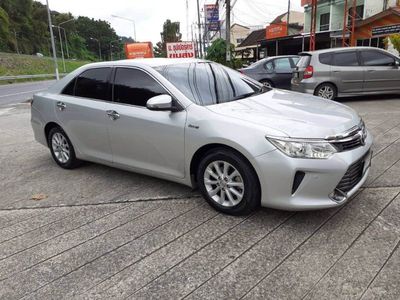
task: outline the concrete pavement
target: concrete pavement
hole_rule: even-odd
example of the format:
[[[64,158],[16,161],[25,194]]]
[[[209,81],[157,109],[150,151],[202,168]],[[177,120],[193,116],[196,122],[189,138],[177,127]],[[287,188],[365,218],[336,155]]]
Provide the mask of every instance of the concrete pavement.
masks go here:
[[[4,85],[0,85],[0,107],[10,104],[16,103],[23,102],[27,100],[32,99],[33,94],[47,89],[51,84],[55,82],[55,80],[47,80],[45,81],[38,81],[21,83],[17,83]]]
[[[384,99],[374,98],[345,101],[362,115],[375,140],[371,174],[367,183],[356,197],[340,208],[318,211],[293,213],[263,208],[247,217],[234,217],[220,214],[209,207],[198,194],[183,186],[141,175],[94,164],[86,164],[79,169],[67,171],[60,168],[52,161],[49,150],[34,141],[29,122],[29,104],[20,104],[0,109],[0,299],[18,299],[24,297],[31,299],[182,299],[400,299],[400,99],[388,97]],[[32,200],[32,195],[40,193],[46,197],[42,200]]]

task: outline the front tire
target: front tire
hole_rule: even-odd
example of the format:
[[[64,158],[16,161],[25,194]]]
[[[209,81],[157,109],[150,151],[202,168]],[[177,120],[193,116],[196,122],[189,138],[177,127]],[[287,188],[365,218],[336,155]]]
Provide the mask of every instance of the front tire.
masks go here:
[[[81,163],[81,161],[77,159],[75,153],[74,148],[71,142],[65,132],[59,127],[55,127],[50,130],[48,137],[48,144],[53,158],[56,163],[61,167],[65,169],[72,169],[78,167]]]
[[[255,172],[247,160],[237,153],[228,149],[218,148],[207,152],[199,165],[197,172],[197,180],[200,191],[209,204],[217,210],[232,215],[244,215],[248,214],[260,205],[260,188],[258,178]]]
[[[327,83],[323,83],[316,88],[314,95],[318,96],[325,99],[331,100],[335,100],[337,97],[337,89],[333,84]]]

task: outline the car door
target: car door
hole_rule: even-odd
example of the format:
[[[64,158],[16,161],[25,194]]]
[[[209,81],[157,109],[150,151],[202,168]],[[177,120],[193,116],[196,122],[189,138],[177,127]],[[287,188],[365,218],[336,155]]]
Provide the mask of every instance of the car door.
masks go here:
[[[67,134],[75,148],[81,155],[82,159],[107,161],[111,162],[112,158],[107,129],[107,119],[105,111],[107,101],[111,100],[111,91],[109,81],[111,73],[111,68],[94,68],[85,71],[71,81],[57,98],[55,105],[56,116],[60,125]]]
[[[285,58],[277,58],[273,60],[274,68],[272,79],[274,83],[277,88],[288,89],[290,89],[292,75],[293,69],[292,63],[288,57],[283,57]]]
[[[387,90],[396,91],[400,90],[400,71],[396,58],[379,50],[372,50],[361,50],[360,53],[365,74],[364,81],[363,91],[368,92],[383,91]]]
[[[137,68],[119,67],[115,69],[113,91],[113,102],[107,104],[107,110],[110,115],[108,122],[108,127],[114,163],[118,165],[125,166],[140,170],[182,178],[184,177],[184,131],[186,119],[186,111],[175,112],[165,111],[153,111],[146,108],[146,101],[155,96],[169,93],[154,77],[145,71]]]
[[[358,55],[356,50],[345,50],[347,51],[334,52],[333,59],[331,69],[331,75],[332,81],[336,84],[339,93],[357,93],[361,92],[363,88],[364,74],[364,70],[362,66],[360,66]]]

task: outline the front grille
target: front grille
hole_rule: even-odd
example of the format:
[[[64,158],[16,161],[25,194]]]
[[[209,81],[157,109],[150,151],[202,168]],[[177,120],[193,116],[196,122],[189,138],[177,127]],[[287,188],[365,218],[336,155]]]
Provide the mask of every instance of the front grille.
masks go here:
[[[362,138],[359,136],[354,139],[348,141],[340,142],[332,142],[332,144],[336,147],[339,152],[350,150],[358,147],[363,145]]]
[[[341,191],[346,193],[350,191],[353,187],[359,183],[362,178],[363,174],[364,164],[365,166],[365,160],[369,153],[365,155],[360,159],[349,167],[347,171],[339,183],[339,184],[335,187]]]

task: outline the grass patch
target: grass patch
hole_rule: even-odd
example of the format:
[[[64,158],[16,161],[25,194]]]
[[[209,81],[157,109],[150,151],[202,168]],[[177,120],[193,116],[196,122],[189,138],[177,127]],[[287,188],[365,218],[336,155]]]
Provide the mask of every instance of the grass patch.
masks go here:
[[[54,74],[54,63],[51,57],[39,57],[32,55],[21,55],[9,53],[0,53],[0,76],[30,75],[45,74]],[[66,71],[65,73],[69,73],[83,65],[90,63],[90,61],[70,60],[65,60]],[[62,60],[59,58],[56,60],[58,61],[59,73],[64,73],[64,71]],[[0,81],[0,84],[9,83],[6,81]],[[30,81],[30,79],[27,79],[23,81]],[[22,80],[18,80],[19,83]]]

